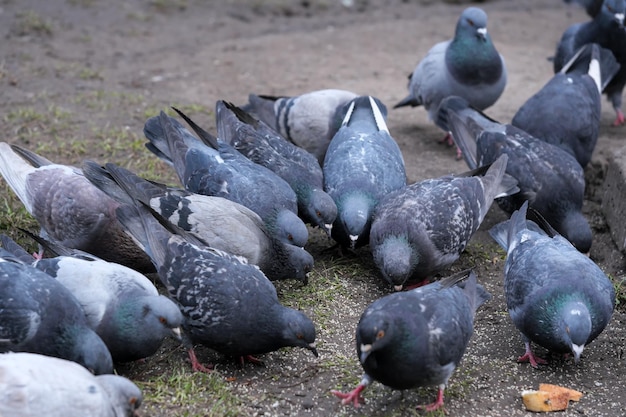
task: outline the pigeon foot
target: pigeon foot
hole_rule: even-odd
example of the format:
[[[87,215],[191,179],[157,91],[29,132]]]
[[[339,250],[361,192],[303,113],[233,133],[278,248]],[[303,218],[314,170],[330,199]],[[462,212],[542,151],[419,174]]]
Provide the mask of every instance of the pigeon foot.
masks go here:
[[[431,404],[423,406],[418,406],[417,409],[419,410],[423,410],[427,412],[431,412],[439,409],[443,407],[444,403],[443,399],[444,397],[444,387],[439,387],[437,398],[435,402]]]
[[[626,120],[624,115],[621,109],[616,109],[616,118],[614,122],[613,121],[613,126],[620,126],[624,124]]]
[[[533,353],[529,343],[526,343],[526,350],[525,354],[518,358],[517,361],[519,363],[529,362],[533,368],[537,368],[539,363],[540,364],[545,364],[549,363],[545,359],[538,357]]]
[[[367,386],[360,383],[355,389],[347,393],[345,393],[335,390],[331,390],[331,393],[342,400],[342,404],[345,405],[352,403],[355,408],[359,408],[360,404],[365,402],[364,398],[362,397],[361,393]]]
[[[199,361],[196,356],[195,352],[193,348],[190,348],[188,351],[189,358],[191,362],[193,372],[194,371],[195,371],[207,373],[211,373],[213,370],[213,366],[211,365],[206,366],[199,362]]]

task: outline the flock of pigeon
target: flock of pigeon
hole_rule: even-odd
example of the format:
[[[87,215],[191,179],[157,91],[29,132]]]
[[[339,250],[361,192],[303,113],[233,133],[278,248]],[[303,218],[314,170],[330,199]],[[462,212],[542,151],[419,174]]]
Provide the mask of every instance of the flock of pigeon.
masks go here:
[[[210,371],[211,366],[196,359],[194,343],[243,360],[287,346],[307,348],[317,357],[315,323],[302,312],[282,305],[271,280],[295,279],[306,283],[315,260],[305,248],[309,225],[323,229],[344,251],[368,245],[379,274],[396,291],[375,301],[363,312],[356,330],[356,352],[366,374],[351,393],[332,392],[346,403],[360,404],[363,390],[374,380],[395,389],[438,385],[437,400],[424,408],[430,411],[442,407],[444,389],[471,338],[475,311],[491,297],[471,270],[428,283],[458,259],[495,200],[512,217],[489,231],[506,251],[504,286],[508,310],[525,343],[526,353],[518,359],[535,366],[546,361],[533,354],[531,341],[553,352],[571,354],[578,363],[584,348],[600,334],[610,320],[615,304],[613,284],[586,254],[592,243],[591,229],[581,212],[584,187],[583,168],[589,161],[598,137],[601,93],[607,93],[622,125],[621,94],[626,81],[624,13],[624,0],[605,0],[590,21],[568,28],[555,53],[555,76],[517,112],[511,124],[500,124],[482,112],[499,98],[506,84],[506,64],[489,37],[485,11],[471,6],[460,15],[453,39],[434,45],[410,76],[409,95],[394,107],[424,106],[432,119],[456,145],[471,171],[407,184],[403,156],[386,125],[387,108],[379,99],[341,90],[320,90],[294,97],[251,96],[242,108],[221,100],[216,103],[217,137],[202,129],[181,111],[174,109],[189,127],[163,112],[145,122],[146,147],[175,170],[182,186],[174,187],[147,180],[115,164],[85,161],[80,168],[55,163],[21,147],[0,142],[0,173],[41,227],[39,236],[25,231],[42,249],[34,256],[4,234],[0,240],[0,353],[0,403],[0,415],[39,416],[67,406],[91,411],[92,416],[133,416],[143,400],[139,389],[124,377],[112,375],[115,363],[151,357],[169,336],[186,346],[193,370]],[[68,387],[58,405],[42,400],[41,394],[61,378]],[[162,295],[144,273],[156,272],[167,295]]]

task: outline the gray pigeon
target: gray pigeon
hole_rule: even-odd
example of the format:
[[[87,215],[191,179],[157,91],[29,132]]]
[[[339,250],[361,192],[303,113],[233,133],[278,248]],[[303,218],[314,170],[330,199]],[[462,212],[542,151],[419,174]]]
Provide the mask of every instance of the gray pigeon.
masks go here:
[[[86,177],[107,194],[124,204],[135,204],[135,200],[139,200],[180,228],[194,235],[212,247],[247,259],[249,263],[256,265],[272,280],[295,279],[306,283],[314,262],[313,257],[303,248],[285,243],[269,233],[260,217],[256,213],[240,204],[221,197],[208,196],[170,187],[144,179],[127,170],[113,164],[106,164],[106,168],[86,160],[82,167]]]
[[[562,148],[574,156],[584,169],[590,160],[596,144],[600,128],[601,98],[602,91],[619,69],[619,65],[610,51],[595,44],[586,44],[578,52],[542,89],[525,102],[515,115],[511,124],[525,131],[535,137]]]
[[[531,207],[539,212],[561,234],[571,241],[580,252],[588,252],[592,242],[592,234],[590,226],[582,212],[585,185],[583,169],[572,155],[560,148],[539,139],[514,126],[501,124],[489,118],[484,114],[470,107],[464,99],[457,97],[449,97],[442,102],[438,122],[452,132],[454,140],[461,150],[466,162],[471,169],[494,162],[501,154],[506,153],[509,157],[506,172],[517,180],[520,192],[512,196],[497,199],[498,205],[508,213],[512,213],[528,200]]]
[[[50,275],[67,288],[77,299],[84,311],[88,324],[102,339],[109,349],[114,362],[126,362],[146,358],[153,355],[160,347],[165,338],[169,336],[180,340],[180,328],[183,318],[176,304],[167,297],[159,294],[153,283],[143,274],[122,265],[102,260],[87,253],[68,249],[29,233],[28,234],[54,256],[37,260],[32,257],[20,246],[5,235],[0,235],[3,247],[22,259],[30,258],[34,267]]]
[[[358,96],[354,93],[346,90],[330,89],[322,89],[290,97],[286,96],[278,97],[274,96],[250,94],[248,104],[242,108],[262,120],[288,140],[298,146],[303,148],[315,156],[322,163],[328,146],[332,138],[341,125],[341,108],[348,102]]]
[[[459,175],[450,175],[418,182],[389,193],[382,199],[375,212],[370,233],[370,246],[374,261],[383,278],[397,290],[401,290],[407,281],[414,280],[427,281],[457,260],[484,219],[494,198],[507,196],[519,191],[514,179],[505,174],[508,157],[503,153],[491,166]]]
[[[377,381],[393,389],[401,390],[424,386],[438,386],[438,394],[435,402],[423,408],[427,411],[433,411],[443,406],[444,390],[450,377],[461,360],[473,332],[474,315],[478,307],[491,297],[477,281],[474,273],[470,272],[467,282],[458,282],[468,274],[458,274],[406,292],[398,292],[382,297],[371,304],[360,317],[356,332],[357,355],[365,373],[357,388],[348,393],[332,391],[345,404],[352,402],[356,408],[364,400],[360,393],[373,381]]]
[[[434,45],[419,63],[409,78],[409,95],[393,107],[396,108],[406,106],[416,107],[422,105],[428,111],[430,120],[436,121],[440,102],[445,98],[452,95],[463,97],[474,107],[482,110],[494,104],[501,95],[507,83],[507,73],[503,57],[497,52],[487,31],[487,15],[481,8],[469,7],[463,11],[457,23],[454,38]],[[451,146],[451,138],[447,137]]]
[[[30,353],[0,353],[0,416],[12,417],[133,417],[137,416],[136,411],[142,404],[142,393],[136,385],[125,377],[107,374],[95,376],[84,368],[71,361]]]
[[[56,164],[28,150],[0,141],[0,172],[27,210],[39,223],[42,229],[42,236],[67,247],[79,249],[97,256],[105,260],[122,264],[142,272],[154,272],[153,266],[149,259],[123,231],[115,217],[115,209],[119,204],[99,190],[85,178],[78,168],[66,165]]]
[[[338,215],[332,230],[332,237],[343,247],[355,248],[369,243],[369,234],[373,213],[380,200],[388,193],[406,185],[406,177],[404,161],[399,147],[390,134],[383,116],[384,106],[379,100],[370,96],[360,96],[346,105],[346,114],[341,127],[333,138],[328,148],[323,166],[325,190],[334,200],[338,209]]]
[[[624,16],[626,8],[624,0],[604,0],[599,11],[592,20],[586,22],[574,24],[567,28],[563,34],[557,46],[553,64],[555,73],[559,72],[581,47],[590,43],[595,43],[611,51],[620,65],[620,69],[610,82],[603,90],[611,102],[616,113],[615,125],[620,125],[626,123],[622,109],[622,94],[626,81],[626,32],[624,28]]]
[[[192,236],[180,230],[173,234],[174,228],[163,219],[159,220],[144,206],[123,205],[117,211],[121,222],[145,249],[157,268],[159,276],[171,296],[178,304],[185,318],[183,326],[185,336],[193,343],[199,343],[226,355],[241,357],[270,352],[286,346],[301,347],[311,350],[316,356],[314,323],[302,312],[283,306],[278,299],[275,287],[256,266],[248,264],[246,260],[206,246]],[[209,370],[199,362],[190,343],[189,354],[193,369],[203,371]]]
[[[521,208],[512,215],[510,219],[495,226],[490,230],[490,234],[507,252],[504,274],[504,287],[508,311],[514,324],[521,333],[526,349],[525,354],[519,358],[518,362],[528,361],[534,367],[546,361],[535,356],[531,348],[531,341],[553,352],[573,354],[575,362],[579,361],[584,348],[600,334],[609,322],[615,306],[615,294],[614,287],[610,280],[590,258],[579,252],[565,239],[556,233],[545,223],[538,225],[550,231],[550,236],[534,225],[529,227],[526,219],[528,203],[524,203]]]
[[[87,320],[80,304],[70,291],[45,272],[23,263],[4,249],[0,249],[0,307],[0,352],[15,351],[37,353],[74,361],[96,374],[113,373],[113,364],[111,355],[102,339],[88,326]]]
[[[216,108],[216,113],[218,136],[223,140],[229,143],[249,159],[273,171],[290,185],[296,194],[298,203],[298,214],[305,222],[323,229],[330,237],[332,225],[337,215],[337,208],[333,200],[323,189],[323,171],[317,159],[306,150],[289,142],[264,122],[256,119],[238,107],[224,101],[218,101]]]
[[[263,220],[269,232],[286,243],[304,247],[308,239],[308,231],[305,224],[297,215],[297,198],[289,184],[268,169],[252,162],[227,143],[212,136],[194,123],[190,126],[201,136],[199,140],[175,119],[162,112],[159,116],[151,118],[144,125],[144,133],[149,142],[145,146],[160,158],[174,167],[183,186],[189,191],[200,194],[223,197],[249,208],[257,213]]]

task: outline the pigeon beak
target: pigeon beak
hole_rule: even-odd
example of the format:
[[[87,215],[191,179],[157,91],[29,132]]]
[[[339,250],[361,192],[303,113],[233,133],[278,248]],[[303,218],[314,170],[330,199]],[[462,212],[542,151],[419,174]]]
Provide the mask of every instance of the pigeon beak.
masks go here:
[[[331,234],[333,225],[331,224],[324,224],[324,228],[329,238],[331,237]]]
[[[371,344],[361,344],[360,349],[361,353],[359,358],[361,363],[365,363],[366,360],[371,352],[372,346]]]
[[[614,19],[618,24],[621,27],[623,27],[625,15],[622,13],[618,13],[614,15]]]
[[[304,285],[307,285],[308,283],[309,275],[308,271],[305,275],[303,280],[302,281]]]
[[[395,285],[393,286],[394,290],[394,291],[398,292],[403,290],[403,285]]]
[[[316,344],[314,342],[307,345],[306,348],[311,351],[316,358],[319,357],[318,352],[316,348]]]
[[[349,236],[350,240],[350,246],[353,251],[355,248],[356,243],[359,237],[358,235],[351,235]]]
[[[478,38],[484,41],[485,39],[486,41],[487,29],[484,27],[480,28],[479,27],[476,31]]]
[[[181,331],[180,327],[176,327],[171,329],[172,334],[174,338],[180,342],[182,342],[182,338]]]
[[[572,344],[572,352],[574,356],[574,360],[576,364],[580,361],[580,358],[585,346],[584,345],[580,345]]]

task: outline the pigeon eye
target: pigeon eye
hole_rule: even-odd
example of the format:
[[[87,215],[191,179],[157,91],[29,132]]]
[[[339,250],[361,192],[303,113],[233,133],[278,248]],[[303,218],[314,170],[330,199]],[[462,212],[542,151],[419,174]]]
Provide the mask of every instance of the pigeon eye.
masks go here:
[[[377,341],[378,340],[384,337],[385,333],[384,330],[379,330],[376,336]]]
[[[301,333],[297,333],[296,335],[297,339],[301,339],[300,340],[304,338],[303,334]]]
[[[321,212],[320,211],[316,211],[316,215],[319,217],[321,217]]]
[[[292,234],[288,234],[287,238],[288,238],[289,241],[293,241],[293,236]]]
[[[164,324],[168,321],[163,317],[159,317],[159,321]]]
[[[471,19],[467,19],[467,22],[472,26],[476,25],[475,24],[473,20]]]

